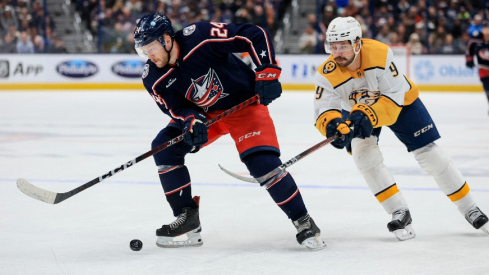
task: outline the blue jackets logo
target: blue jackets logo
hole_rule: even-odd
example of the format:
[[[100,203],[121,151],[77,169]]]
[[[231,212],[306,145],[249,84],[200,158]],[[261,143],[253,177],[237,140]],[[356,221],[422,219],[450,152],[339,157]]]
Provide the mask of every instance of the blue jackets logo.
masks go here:
[[[98,67],[93,63],[87,61],[81,60],[72,60],[70,61],[66,61],[61,63],[57,65],[57,72],[62,75],[69,77],[76,78],[82,78],[92,76],[98,72]]]
[[[207,108],[211,106],[216,103],[218,99],[226,97],[228,94],[224,93],[222,84],[215,71],[211,67],[207,74],[200,77],[196,79],[191,79],[192,84],[188,89],[186,93],[186,98],[198,106],[202,108]]]
[[[124,77],[131,78],[137,78],[141,77],[144,70],[145,62],[137,60],[128,60],[124,61],[121,61],[117,63],[115,63],[112,67],[112,72],[117,75]]]

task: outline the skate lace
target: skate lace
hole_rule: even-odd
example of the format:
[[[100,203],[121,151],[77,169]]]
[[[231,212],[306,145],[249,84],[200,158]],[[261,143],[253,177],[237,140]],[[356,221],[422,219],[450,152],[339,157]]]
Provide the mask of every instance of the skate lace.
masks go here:
[[[393,214],[392,220],[397,220],[401,221],[403,219],[406,214],[406,209],[402,209],[395,211]]]
[[[168,226],[172,229],[178,228],[180,226],[185,223],[187,217],[187,213],[185,212],[178,216],[176,220],[169,224]]]
[[[466,215],[467,218],[472,222],[478,218],[481,214],[480,210],[477,208],[470,210]]]
[[[298,220],[294,222],[295,227],[296,227],[298,233],[303,232],[301,231],[311,228],[310,217],[307,213],[307,215],[302,217]]]

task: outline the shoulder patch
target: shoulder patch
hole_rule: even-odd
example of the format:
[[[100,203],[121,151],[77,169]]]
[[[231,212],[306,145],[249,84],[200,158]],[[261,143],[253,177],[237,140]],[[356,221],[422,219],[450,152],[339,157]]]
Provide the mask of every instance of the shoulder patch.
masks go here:
[[[335,70],[337,66],[335,62],[331,61],[330,61],[326,63],[323,68],[323,73],[326,74],[330,73]]]
[[[149,70],[149,64],[145,64],[142,75],[143,80],[148,74]]]
[[[186,36],[190,35],[195,31],[196,27],[196,26],[197,25],[193,24],[189,26],[188,26],[183,29],[183,35]]]

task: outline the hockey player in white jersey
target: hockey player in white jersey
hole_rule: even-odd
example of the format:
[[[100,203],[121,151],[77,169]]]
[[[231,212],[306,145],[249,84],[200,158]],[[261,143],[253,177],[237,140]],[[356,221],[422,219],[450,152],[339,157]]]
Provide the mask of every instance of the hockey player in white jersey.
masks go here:
[[[457,206],[459,211],[472,226],[489,234],[488,218],[478,207],[470,192],[469,186],[462,175],[449,158],[435,142],[440,136],[430,115],[420,99],[418,87],[398,70],[394,61],[392,51],[387,45],[371,39],[362,39],[361,27],[358,21],[352,17],[338,17],[331,22],[326,31],[326,51],[332,53],[316,72],[315,79],[316,90],[314,106],[315,110],[316,127],[325,137],[340,136],[331,143],[335,147],[341,149],[346,147],[370,189],[387,213],[393,216],[387,227],[400,240],[407,240],[415,237],[415,233],[411,225],[412,219],[407,203],[401,194],[392,175],[384,164],[383,157],[377,142],[383,125],[389,127],[413,155],[419,164],[436,182],[443,193]]]

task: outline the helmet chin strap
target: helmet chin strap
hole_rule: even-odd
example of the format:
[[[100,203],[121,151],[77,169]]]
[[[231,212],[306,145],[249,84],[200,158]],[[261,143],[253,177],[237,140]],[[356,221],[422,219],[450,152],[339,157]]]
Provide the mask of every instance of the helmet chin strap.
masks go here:
[[[167,64],[169,64],[171,56],[170,57],[170,52],[172,51],[174,44],[174,39],[175,38],[171,37],[172,44],[170,50],[166,50],[166,49],[165,45],[164,48],[167,53],[168,57]]]
[[[359,43],[359,47],[360,46],[358,51],[355,51],[356,46],[355,48],[354,46],[354,53],[355,55],[353,61],[351,63],[355,62],[356,59],[361,50],[362,44],[360,39]]]

